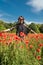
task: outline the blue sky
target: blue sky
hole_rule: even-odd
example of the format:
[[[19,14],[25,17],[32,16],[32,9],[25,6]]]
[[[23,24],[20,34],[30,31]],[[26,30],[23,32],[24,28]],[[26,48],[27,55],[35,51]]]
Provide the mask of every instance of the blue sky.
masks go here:
[[[25,22],[28,23],[28,22],[31,23],[31,22],[38,23],[43,23],[43,0],[0,0],[0,20],[2,20],[8,22],[12,22],[17,21],[17,20],[19,16],[23,16],[25,18]]]

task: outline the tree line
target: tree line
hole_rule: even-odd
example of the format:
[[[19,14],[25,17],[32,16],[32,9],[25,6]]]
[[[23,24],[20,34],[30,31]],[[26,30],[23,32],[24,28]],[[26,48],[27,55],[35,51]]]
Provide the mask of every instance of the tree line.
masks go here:
[[[40,24],[32,23],[27,26],[29,27],[37,33],[43,33],[43,24]],[[0,21],[0,31],[10,28],[14,26],[15,26],[16,22],[12,23],[7,23],[1,20]],[[17,30],[15,29],[12,31],[10,32],[15,32]]]

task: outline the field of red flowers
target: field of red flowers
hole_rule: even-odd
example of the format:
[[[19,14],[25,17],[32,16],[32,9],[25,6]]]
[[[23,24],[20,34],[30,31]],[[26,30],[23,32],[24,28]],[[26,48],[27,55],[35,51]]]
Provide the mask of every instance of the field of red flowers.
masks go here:
[[[1,63],[0,64],[2,65],[37,65],[35,64],[40,65],[41,63],[41,50],[43,46],[43,34],[39,33],[40,34],[30,34],[30,33],[27,35],[25,35],[25,34],[21,32],[20,35],[21,37],[19,37],[14,33],[0,33],[0,51]],[[21,38],[23,37],[24,35],[24,38]],[[2,57],[1,55],[2,53]],[[5,55],[4,56],[4,54],[5,54]],[[6,63],[7,63],[8,64],[6,64]]]

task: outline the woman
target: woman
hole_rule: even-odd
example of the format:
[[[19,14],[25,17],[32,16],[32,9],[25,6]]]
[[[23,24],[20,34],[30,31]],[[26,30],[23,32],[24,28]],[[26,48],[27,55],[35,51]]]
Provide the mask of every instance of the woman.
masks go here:
[[[30,31],[36,34],[32,29],[28,28],[29,27],[25,24],[24,19],[24,17],[20,16],[18,19],[18,21],[15,26],[9,29],[2,31],[5,32],[12,31],[15,27],[16,29],[16,35],[20,36],[20,32],[22,32],[27,35],[29,32]]]

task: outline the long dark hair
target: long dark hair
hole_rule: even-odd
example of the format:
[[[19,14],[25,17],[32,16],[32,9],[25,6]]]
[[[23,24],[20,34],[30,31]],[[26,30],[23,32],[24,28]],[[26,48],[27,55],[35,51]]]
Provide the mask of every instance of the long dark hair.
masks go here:
[[[19,24],[21,24],[20,20],[19,22],[20,19],[23,20],[23,25],[24,23],[24,17],[23,16],[19,16],[18,21]]]

